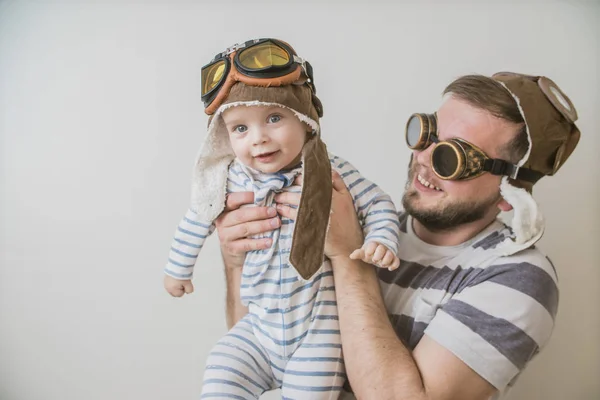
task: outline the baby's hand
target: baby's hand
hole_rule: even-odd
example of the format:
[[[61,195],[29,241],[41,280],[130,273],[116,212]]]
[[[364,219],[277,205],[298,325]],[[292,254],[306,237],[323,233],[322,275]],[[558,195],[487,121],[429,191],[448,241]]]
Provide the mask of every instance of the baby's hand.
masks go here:
[[[361,249],[354,250],[350,256],[351,259],[360,259],[365,262],[375,265],[381,268],[386,268],[391,271],[399,267],[400,262],[399,258],[389,249],[385,246],[376,242],[370,242],[364,244]]]
[[[168,293],[175,297],[181,297],[184,293],[188,294],[192,293],[194,289],[191,280],[179,280],[172,277],[168,275],[165,275],[164,280],[164,286]]]

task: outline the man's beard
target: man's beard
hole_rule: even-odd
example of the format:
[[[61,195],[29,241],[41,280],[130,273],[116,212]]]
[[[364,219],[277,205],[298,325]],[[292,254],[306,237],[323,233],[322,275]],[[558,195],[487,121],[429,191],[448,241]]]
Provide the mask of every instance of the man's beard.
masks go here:
[[[416,189],[409,189],[414,180],[415,172],[414,164],[409,170],[409,176],[405,191],[402,200],[404,210],[423,225],[428,231],[435,232],[449,230],[461,225],[477,221],[483,218],[493,205],[499,200],[497,195],[492,197],[478,202],[472,201],[455,202],[427,210],[417,208],[416,202],[420,195]]]

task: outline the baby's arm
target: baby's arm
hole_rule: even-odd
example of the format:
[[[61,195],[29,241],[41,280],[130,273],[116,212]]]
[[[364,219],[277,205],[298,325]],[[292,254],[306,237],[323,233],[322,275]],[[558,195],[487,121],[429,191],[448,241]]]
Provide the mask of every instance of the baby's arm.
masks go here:
[[[338,157],[330,155],[333,168],[339,173],[351,193],[363,231],[365,238],[365,242],[362,248],[353,252],[350,257],[354,259],[359,259],[377,266],[395,270],[399,265],[399,260],[397,256],[399,233],[399,223],[396,208],[391,199],[380,187],[363,177],[352,165]]]
[[[186,294],[192,293],[194,289],[191,281],[195,264],[199,253],[205,241],[215,230],[214,222],[210,222],[201,220],[196,212],[189,209],[181,221],[175,233],[172,243],[167,264],[164,270],[165,273],[164,282],[165,289],[173,296],[180,297]],[[243,191],[252,191],[252,186],[250,180],[234,161],[228,168],[227,189],[227,193]]]
[[[173,238],[167,264],[164,270],[165,274],[164,281],[165,288],[172,296],[179,297],[193,292],[193,285],[191,281],[195,264],[199,253],[207,237],[214,232],[215,228],[214,224],[200,221],[197,214],[193,210],[188,210],[186,214],[181,220]]]

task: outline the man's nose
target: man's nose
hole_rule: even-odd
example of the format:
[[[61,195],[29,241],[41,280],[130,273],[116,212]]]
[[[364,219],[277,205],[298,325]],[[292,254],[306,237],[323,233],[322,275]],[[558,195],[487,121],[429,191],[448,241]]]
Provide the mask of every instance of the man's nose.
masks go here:
[[[431,143],[428,147],[422,150],[417,150],[414,152],[416,159],[419,164],[428,168],[431,168],[431,154],[436,145],[435,143]]]

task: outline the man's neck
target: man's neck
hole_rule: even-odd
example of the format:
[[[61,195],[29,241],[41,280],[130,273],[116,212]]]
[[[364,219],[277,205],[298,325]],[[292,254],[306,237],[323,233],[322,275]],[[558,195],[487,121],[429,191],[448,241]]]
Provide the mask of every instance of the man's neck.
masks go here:
[[[423,241],[429,244],[440,246],[455,246],[466,242],[474,237],[494,222],[498,213],[497,212],[487,215],[481,219],[470,223],[464,224],[448,229],[449,230],[433,231],[428,229],[418,221],[412,217],[413,224],[412,225],[414,233]]]

